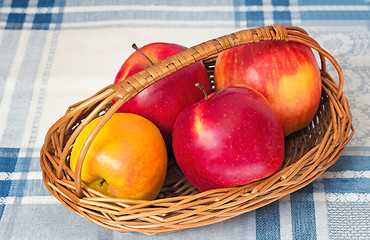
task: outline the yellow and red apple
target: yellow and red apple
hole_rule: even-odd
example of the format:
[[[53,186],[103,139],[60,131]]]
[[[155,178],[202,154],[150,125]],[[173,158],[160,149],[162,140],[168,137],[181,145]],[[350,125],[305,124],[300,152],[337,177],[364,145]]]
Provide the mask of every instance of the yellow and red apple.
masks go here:
[[[88,186],[108,196],[127,199],[135,199],[150,200],[155,199],[162,187],[165,178],[167,167],[167,153],[165,144],[160,132],[153,123],[141,116],[129,113],[115,113],[107,122],[98,133],[92,142],[84,159],[81,171],[81,180]],[[87,138],[100,119],[100,117],[90,122],[81,132],[76,139],[71,152],[70,165],[72,171],[75,172],[77,160],[82,148]]]
[[[320,72],[314,54],[310,48],[302,44],[294,42],[270,41],[262,41],[257,43],[247,44],[229,49],[220,53],[216,61],[215,70],[215,82],[216,90],[222,89],[232,85],[245,86],[250,86],[265,96],[272,106],[282,124],[285,136],[305,127],[311,122],[318,108],[321,97],[321,81]]]
[[[170,150],[172,140],[171,136],[174,123],[179,113],[186,107],[198,101],[203,98],[203,93],[193,85],[198,82],[202,84],[208,93],[212,92],[206,69],[202,62],[196,62],[162,79],[145,89],[133,98],[121,106],[118,112],[128,112],[137,114],[143,116],[154,123],[160,130],[166,143],[168,149]],[[114,82],[119,82],[151,65],[167,58],[188,48],[177,44],[165,43],[151,43],[140,48],[141,53],[136,51],[124,62],[117,75]]]
[[[244,87],[231,87],[217,91],[210,97],[188,107],[181,112],[175,123],[173,131],[173,149],[177,163],[188,180],[197,188],[202,191],[219,188],[243,185],[264,178],[277,172],[281,167],[284,157],[284,137],[281,124],[265,97],[253,89]]]

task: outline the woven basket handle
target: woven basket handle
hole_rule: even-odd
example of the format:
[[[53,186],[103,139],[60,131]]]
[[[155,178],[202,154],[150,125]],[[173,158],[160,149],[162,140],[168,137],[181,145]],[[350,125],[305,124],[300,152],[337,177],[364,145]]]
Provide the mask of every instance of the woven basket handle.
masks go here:
[[[299,42],[317,51],[319,54],[321,62],[321,75],[326,76],[326,68],[325,57],[330,61],[338,72],[339,80],[337,96],[340,98],[342,94],[343,82],[343,74],[339,65],[333,57],[321,47],[315,40],[308,36],[307,32],[301,28],[292,26],[284,26],[274,25],[263,27],[244,30],[205,42],[185,50],[147,68],[140,72],[133,75],[118,83],[109,86],[92,100],[93,102],[97,98],[104,99],[85,120],[85,123],[81,124],[74,134],[77,135],[82,129],[96,114],[100,110],[109,102],[113,99],[118,99],[116,103],[106,112],[90,134],[82,148],[76,164],[75,181],[76,192],[79,197],[83,196],[81,177],[81,168],[88,149],[92,141],[103,126],[122,104],[155,82],[177,71],[198,61],[204,61],[226,49],[244,44],[270,40]],[[60,164],[57,174],[58,178],[62,177],[63,164]],[[62,160],[68,154],[65,150],[62,155]],[[73,137],[67,145],[72,143]]]
[[[149,67],[142,71],[131,76],[120,82],[116,86],[112,86],[113,89],[118,92],[120,96],[125,96],[126,92],[135,95],[142,90],[153,83],[181,69],[198,61],[202,61],[227,49],[233,47],[249,43],[255,43],[261,41],[271,40],[286,41],[292,41],[299,42],[315,50],[319,53],[321,60],[321,68],[323,76],[327,75],[326,70],[325,57],[333,64],[338,73],[339,78],[338,97],[342,96],[343,80],[343,76],[342,71],[339,65],[333,57],[328,52],[321,48],[319,44],[307,34],[307,32],[301,28],[292,26],[284,26],[274,25],[263,27],[244,30],[202,43],[170,57],[160,62]]]

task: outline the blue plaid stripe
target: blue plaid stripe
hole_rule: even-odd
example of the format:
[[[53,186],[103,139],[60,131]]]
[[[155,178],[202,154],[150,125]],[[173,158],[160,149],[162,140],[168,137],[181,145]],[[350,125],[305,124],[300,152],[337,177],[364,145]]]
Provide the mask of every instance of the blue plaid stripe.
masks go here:
[[[291,15],[290,11],[284,10],[277,11],[275,7],[275,11],[274,9],[273,14],[274,23],[280,25],[290,25],[292,24],[291,20]],[[289,4],[289,0],[272,0],[272,6],[282,6],[287,7],[291,4]]]
[[[291,195],[291,202],[292,226],[292,230],[293,238],[296,239],[308,240],[312,240],[316,239],[315,213],[315,209],[313,197],[313,188],[311,184],[292,194]]]
[[[368,11],[322,11],[318,12],[314,11],[303,11],[305,12],[301,12],[301,19],[304,20],[339,20],[337,19],[344,20],[352,20],[350,21],[357,20],[364,20],[369,21],[370,19],[370,12]]]
[[[273,12],[273,16],[274,22],[275,24],[284,25],[290,25],[292,24],[291,20],[292,20],[291,16],[291,12],[287,10],[283,10],[277,11],[276,8],[275,9]],[[287,7],[291,4],[289,4],[289,0],[281,0],[283,1],[276,0],[272,0],[272,6],[280,6]]]
[[[24,13],[10,13],[7,20],[5,29],[22,29],[26,18],[26,14]],[[21,8],[26,9],[28,6],[28,0],[21,0],[17,1],[12,1],[11,6],[11,8]]]
[[[15,0],[17,1],[12,1],[11,6],[13,8],[27,8],[28,4],[29,4],[29,0]]]
[[[23,27],[24,21],[25,23],[26,14],[22,13],[10,13],[8,17],[7,23],[5,29],[22,29]]]
[[[302,6],[309,5],[323,6],[328,5],[364,5],[366,4],[366,0],[349,0],[351,1],[345,0],[334,0],[336,1],[330,0],[298,0],[299,5],[304,5]]]
[[[18,1],[12,1],[10,8],[10,13],[6,16],[1,16],[0,21],[6,22],[5,29],[23,29],[26,22],[31,24],[31,29],[40,30],[48,30],[51,23],[52,24],[60,24],[62,21],[62,13],[57,12],[55,13],[50,13],[54,6],[60,6],[62,1],[55,2],[55,0],[38,0],[37,3],[27,0],[22,0]],[[33,9],[32,13],[26,13],[29,8]]]
[[[32,29],[42,29],[46,30],[48,29],[51,22],[52,14],[48,13],[44,14],[37,14],[35,15],[33,24]]]
[[[336,179],[323,179],[322,182],[324,183],[325,187],[325,192],[328,193],[367,193],[369,190],[370,183],[370,179],[369,178],[365,179],[355,178],[340,178]]]
[[[15,167],[15,164],[17,160],[19,151],[19,148],[0,148],[0,172],[13,172]],[[0,191],[0,195],[2,196],[6,196],[5,195],[3,191]]]
[[[168,1],[161,2],[163,8],[151,9],[151,8],[145,10],[145,2],[124,2],[129,9],[125,10],[125,5],[121,4],[119,10],[109,9],[100,9],[91,2],[84,2],[74,1],[68,2],[68,5],[59,12],[58,8],[63,5],[63,1],[45,0],[40,0],[36,3],[23,0],[21,1],[13,1],[10,7],[14,10],[4,16],[0,16],[0,22],[6,22],[5,29],[22,29],[27,22],[27,28],[46,30],[53,24],[70,23],[77,28],[88,28],[101,27],[95,22],[104,23],[105,21],[107,27],[116,25],[125,26],[145,27],[154,25],[149,21],[162,21],[162,27],[174,26],[211,27],[212,23],[204,25],[203,21],[219,21],[213,26],[234,25],[241,23],[241,27],[253,27],[271,24],[290,25],[293,23],[292,14],[296,14],[300,17],[295,21],[317,21],[321,20],[344,21],[369,21],[370,17],[367,3],[363,1],[340,1],[339,4],[350,7],[353,6],[364,6],[364,10],[354,10],[348,9],[334,10],[336,9],[326,11],[321,9],[324,6],[332,5],[332,1],[317,2],[319,1],[298,1],[298,6],[291,6],[290,1],[286,0],[280,1],[276,0],[272,0],[269,5],[264,5],[262,0],[242,1],[238,0],[234,0],[231,6],[227,1],[217,1],[216,3],[206,2],[201,2],[197,3],[199,7],[211,6],[219,6],[220,8],[216,10],[202,11],[197,11],[197,6],[194,6],[191,11],[177,11],[176,8],[187,7],[192,3]],[[99,5],[104,6],[110,6],[109,3],[100,2]],[[83,5],[91,11],[79,10]],[[27,13],[27,9],[32,9],[31,13]],[[137,6],[137,8],[132,8],[132,6]],[[138,21],[135,24],[133,20]],[[144,7],[142,10],[140,6]]]
[[[37,5],[37,7],[50,7],[54,6],[55,0],[38,0]]]
[[[341,156],[336,163],[329,168],[328,171],[332,171],[332,172],[349,170],[354,171],[370,171],[370,165],[368,164],[370,161],[370,156],[348,156],[344,155],[346,156]]]
[[[44,185],[43,180],[36,179],[26,180],[22,179],[20,180],[16,180],[11,182],[12,186],[8,193],[7,197],[16,197],[20,198],[30,196],[38,196],[36,197],[45,196],[49,196],[50,192],[46,189]]]
[[[260,208],[256,210],[256,232],[257,240],[274,239],[278,240],[279,238],[280,240],[280,223],[279,206],[278,202],[273,202],[263,208]]]
[[[0,148],[0,172],[9,172],[7,173],[13,172],[16,165],[18,155],[19,151],[19,148]],[[10,189],[12,181],[0,181],[0,198],[9,196]],[[5,205],[1,204],[0,205],[0,220],[2,217]]]
[[[26,119],[19,119],[19,116],[27,116],[29,113],[29,109],[32,98],[32,92],[27,90],[30,88],[33,89],[37,76],[37,72],[39,68],[44,46],[43,46],[46,36],[46,32],[39,34],[33,31],[31,33],[25,49],[25,55],[20,65],[22,70],[19,73],[16,79],[11,80],[16,82],[14,86],[15,90],[10,103],[10,109],[5,124],[5,129],[3,133],[3,137],[1,142],[2,146],[11,146],[20,144],[23,136],[26,124]],[[17,124],[13,123],[17,122]]]
[[[291,15],[289,11],[274,11],[273,13],[274,23],[280,25],[291,25]]]

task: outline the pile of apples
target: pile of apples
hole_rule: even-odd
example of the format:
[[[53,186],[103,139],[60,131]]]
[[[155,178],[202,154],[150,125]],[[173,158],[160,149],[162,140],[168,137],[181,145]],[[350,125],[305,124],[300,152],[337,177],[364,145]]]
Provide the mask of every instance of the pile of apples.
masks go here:
[[[125,143],[113,148],[108,145],[112,143],[102,141],[98,151],[90,148],[89,162],[85,160],[86,169],[81,178],[87,185],[109,196],[139,199],[154,199],[161,189],[165,176],[166,156],[153,154],[160,148],[173,153],[177,162],[185,177],[197,188],[202,191],[218,188],[238,186],[262,179],[279,171],[283,163],[285,146],[284,137],[307,126],[313,119],[317,111],[321,96],[321,80],[319,68],[314,55],[310,48],[300,43],[285,41],[265,41],[231,48],[220,53],[216,60],[214,75],[215,92],[211,92],[211,84],[205,67],[202,62],[197,62],[178,71],[164,78],[145,89],[122,106],[116,114],[129,114],[138,115],[148,120],[158,128],[163,139],[155,138],[141,138],[143,142],[150,142],[139,151],[153,151],[149,154],[112,155],[112,151],[121,151],[130,152],[133,147]],[[123,64],[118,73],[114,82],[119,82],[151,65],[186,49],[181,45],[165,43],[151,43],[135,51]],[[124,130],[115,128],[115,141],[122,143],[133,137]],[[123,194],[113,194],[119,192],[142,192],[147,190],[151,193],[133,197]],[[71,170],[79,152],[78,148],[71,156]],[[108,182],[109,175],[119,176]],[[136,169],[140,165],[140,171],[127,171],[127,169]],[[121,131],[124,136],[116,137]]]

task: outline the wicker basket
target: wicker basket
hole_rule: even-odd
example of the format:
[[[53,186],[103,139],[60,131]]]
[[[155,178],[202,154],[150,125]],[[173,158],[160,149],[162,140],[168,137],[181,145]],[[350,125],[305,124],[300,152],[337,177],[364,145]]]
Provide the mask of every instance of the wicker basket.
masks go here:
[[[309,184],[337,160],[354,133],[348,101],[342,91],[343,85],[343,74],[335,59],[327,52],[301,28],[290,26],[278,26],[277,25],[244,30],[205,42],[181,52],[138,73],[115,85],[110,85],[91,97],[71,106],[64,115],[50,129],[45,138],[45,142],[41,150],[40,159],[44,182],[49,191],[63,204],[74,213],[106,228],[122,232],[138,232],[146,234],[168,233],[218,222],[231,218],[266,205]],[[204,61],[212,82],[215,58],[223,50],[243,44],[256,42],[265,40],[294,41],[305,44],[318,52],[321,60],[322,96],[320,107],[314,119],[308,127],[291,135],[286,138],[286,154],[283,168],[277,173],[265,179],[239,187],[227,188],[199,192],[185,179],[173,158],[169,159],[168,170],[165,183],[160,194],[156,200],[150,201],[118,199],[105,196],[85,186],[81,181],[80,172],[84,156],[92,140],[103,125],[122,104],[150,85],[175,71],[183,68],[197,61]],[[96,117],[104,115],[86,142],[81,156],[78,160],[75,175],[69,168],[69,158],[73,142],[84,126]],[[326,71],[326,59],[330,61],[336,69],[339,78],[338,85]],[[113,104],[112,99],[118,100]]]

